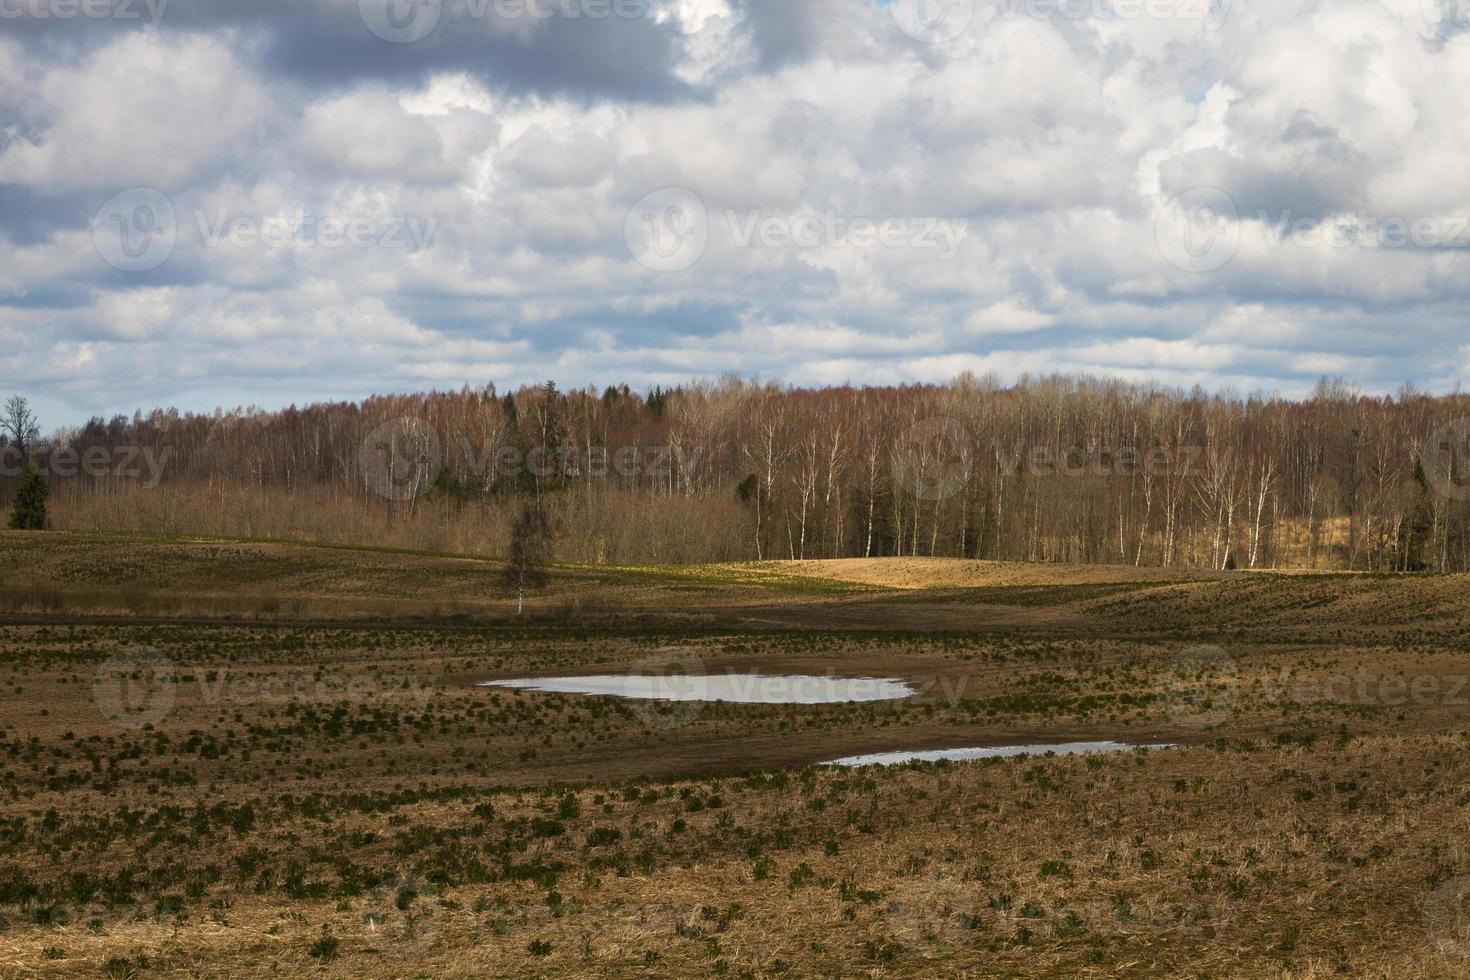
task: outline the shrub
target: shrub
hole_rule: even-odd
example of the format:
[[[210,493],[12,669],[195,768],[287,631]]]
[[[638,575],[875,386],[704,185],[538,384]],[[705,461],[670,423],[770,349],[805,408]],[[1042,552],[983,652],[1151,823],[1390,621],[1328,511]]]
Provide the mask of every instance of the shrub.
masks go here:
[[[47,525],[46,503],[49,492],[49,488],[42,472],[33,462],[28,461],[21,472],[19,485],[10,522],[10,528],[20,530],[45,530]]]

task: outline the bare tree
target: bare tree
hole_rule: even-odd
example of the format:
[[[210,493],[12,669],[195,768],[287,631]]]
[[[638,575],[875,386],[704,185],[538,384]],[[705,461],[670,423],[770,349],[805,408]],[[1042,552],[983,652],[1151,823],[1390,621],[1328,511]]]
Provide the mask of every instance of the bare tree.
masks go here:
[[[517,592],[517,616],[523,615],[525,594],[529,590],[544,589],[548,579],[546,565],[549,559],[552,533],[551,524],[539,500],[528,498],[524,502],[512,528],[508,559],[502,573],[504,582]]]
[[[30,410],[28,400],[16,394],[7,400],[0,415],[0,430],[5,436],[9,443],[17,447],[23,458],[29,455],[39,438],[38,421],[36,415]]]
[[[56,435],[56,446],[82,458],[123,459],[132,448],[171,453],[162,484],[145,493],[138,482],[108,471],[53,481],[54,519],[64,526],[299,538],[484,552],[509,538],[524,496],[535,494],[531,450],[550,477],[539,481],[543,507],[556,516],[555,540],[568,556],[586,562],[697,561],[930,554],[1047,561],[1114,561],[1165,565],[1470,570],[1470,489],[1460,419],[1470,418],[1470,394],[1434,396],[1406,389],[1393,396],[1367,396],[1332,382],[1304,401],[1236,396],[1076,378],[1024,378],[1013,385],[963,378],[948,386],[802,389],[728,378],[642,395],[622,384],[601,392],[532,387],[506,392],[487,386],[281,410],[231,409],[202,415],[163,410],[99,420]],[[940,502],[906,494],[892,467],[892,449],[916,421],[955,418],[982,453],[959,472],[964,491]],[[43,451],[29,407],[15,399],[0,408],[7,466],[22,442],[31,456]],[[364,439],[393,420],[407,420],[380,445]],[[912,448],[920,467],[943,462],[922,444]],[[383,485],[395,491],[384,509]]]

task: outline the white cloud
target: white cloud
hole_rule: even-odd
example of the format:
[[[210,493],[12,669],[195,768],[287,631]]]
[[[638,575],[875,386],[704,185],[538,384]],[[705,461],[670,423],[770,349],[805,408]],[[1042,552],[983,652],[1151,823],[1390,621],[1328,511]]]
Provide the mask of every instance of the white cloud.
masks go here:
[[[1085,21],[1001,13],[985,4],[965,35],[945,45],[917,44],[870,0],[815,0],[807,13],[708,0],[671,0],[663,9],[683,48],[670,80],[706,87],[680,97],[563,97],[445,70],[334,79],[282,75],[241,33],[123,33],[79,54],[0,41],[0,303],[0,329],[20,335],[35,374],[0,360],[12,384],[32,377],[74,398],[82,379],[132,405],[215,388],[299,401],[348,387],[533,381],[646,383],[735,370],[808,382],[942,380],[957,372],[1094,371],[1166,381],[1304,390],[1315,373],[1349,373],[1372,391],[1412,379],[1443,385],[1467,370],[1460,310],[1470,290],[1470,248],[1338,248],[1275,240],[1258,214],[1359,223],[1390,217],[1431,218],[1470,241],[1470,138],[1460,101],[1470,84],[1470,44],[1434,44],[1417,0],[1237,0],[1218,31],[1184,19]],[[948,259],[920,248],[739,245],[726,225],[726,209],[769,216],[834,213],[843,219],[936,218],[967,222],[963,245]],[[201,244],[196,216],[224,213],[259,222],[305,213],[433,224],[420,249]],[[107,266],[91,243],[88,209],[139,183],[168,190],[188,231],[160,270],[132,275]],[[695,190],[710,214],[710,245],[694,268],[662,274],[637,265],[623,237],[631,204],[667,185]],[[1239,203],[1238,246],[1224,266],[1201,273],[1169,263],[1156,238],[1158,210],[1182,189],[1221,186]],[[537,40],[566,25],[540,24]]]
[[[173,38],[153,33],[131,33],[96,51],[80,64],[49,67],[36,87],[40,109],[50,120],[37,139],[15,138],[0,154],[0,181],[50,190],[151,185],[170,190],[231,159],[254,139],[264,138],[271,103],[256,80],[222,40],[195,35]]]

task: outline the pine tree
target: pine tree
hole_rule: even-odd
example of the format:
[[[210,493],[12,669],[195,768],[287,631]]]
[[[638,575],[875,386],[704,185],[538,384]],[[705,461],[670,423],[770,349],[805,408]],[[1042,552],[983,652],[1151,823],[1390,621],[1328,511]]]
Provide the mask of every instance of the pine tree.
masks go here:
[[[554,381],[547,381],[542,387],[542,404],[540,408],[540,454],[535,472],[535,490],[537,494],[560,487],[565,476],[561,455],[566,433],[558,408],[560,397]]]
[[[26,530],[44,530],[47,525],[46,503],[49,491],[49,487],[41,470],[34,462],[27,462],[21,473],[19,486],[10,523],[11,529]]]

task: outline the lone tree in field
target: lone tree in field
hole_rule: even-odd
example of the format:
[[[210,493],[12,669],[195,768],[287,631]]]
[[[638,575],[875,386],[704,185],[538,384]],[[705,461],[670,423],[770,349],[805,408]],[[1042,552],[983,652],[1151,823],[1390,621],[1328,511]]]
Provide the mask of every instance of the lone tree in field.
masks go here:
[[[46,504],[49,488],[41,470],[34,462],[28,461],[21,472],[19,486],[10,523],[11,528],[21,530],[44,530],[47,525]]]
[[[545,566],[549,557],[551,532],[550,523],[538,500],[526,500],[513,526],[508,561],[503,571],[504,580],[508,586],[515,589],[517,594],[517,616],[523,615],[525,591],[544,588],[548,578]]]
[[[20,396],[12,396],[5,403],[0,413],[0,432],[10,444],[17,447],[22,458],[28,457],[33,446],[39,437],[36,415],[30,410],[27,399]]]

